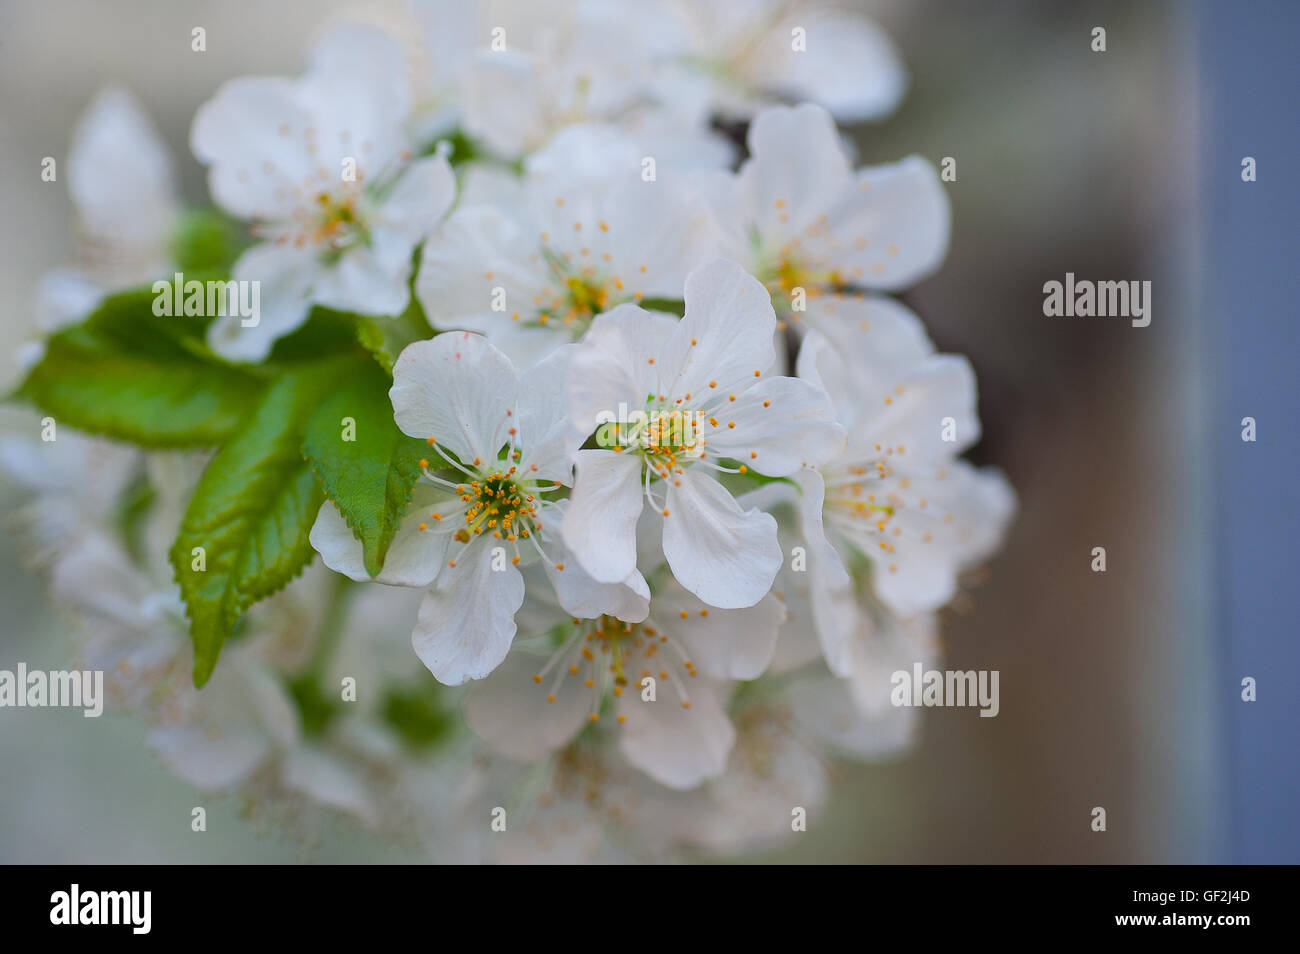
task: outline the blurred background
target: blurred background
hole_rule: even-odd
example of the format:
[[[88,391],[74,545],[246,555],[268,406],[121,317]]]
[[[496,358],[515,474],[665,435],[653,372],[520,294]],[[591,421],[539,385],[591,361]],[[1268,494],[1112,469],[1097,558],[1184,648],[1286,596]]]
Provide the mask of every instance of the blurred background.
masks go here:
[[[894,117],[851,130],[861,162],[954,157],[952,249],[942,270],[903,297],[926,322],[939,349],[969,354],[978,374],[984,438],[972,457],[1007,471],[1022,505],[1005,547],[943,624],[950,668],[1001,671],[1001,715],[986,721],[968,709],[925,709],[921,744],[892,763],[842,768],[827,817],[760,860],[855,862],[1119,862],[1300,861],[1296,626],[1280,601],[1297,576],[1295,415],[1296,301],[1296,4],[882,1],[863,5],[898,43],[912,86]],[[192,115],[226,77],[298,72],[313,25],[340,2],[270,0],[177,4],[154,0],[4,1],[0,15],[0,206],[4,207],[0,353],[12,384],[15,350],[32,335],[36,277],[72,257],[71,212],[63,185],[39,182],[40,157],[65,155],[74,123],[100,86],[120,82],[137,93],[178,159],[185,198],[204,199],[203,173],[185,146]],[[330,828],[309,845],[243,823],[237,798],[207,799],[210,838],[194,838],[184,824],[197,797],[151,757],[137,721],[107,717],[87,724],[75,710],[0,710],[0,862],[419,860],[410,850]],[[0,538],[0,667],[61,668],[72,649],[8,534]],[[1152,281],[1152,325],[1044,319],[1042,285],[1070,271],[1081,278]],[[1239,419],[1250,413],[1260,421],[1260,443],[1241,443]],[[1240,182],[1243,155],[1258,157],[1259,182]],[[1240,679],[1259,679],[1259,702],[1240,701]],[[189,30],[206,26],[208,52],[190,52]],[[31,427],[31,418],[5,408],[3,428]],[[1089,570],[1094,546],[1107,548],[1107,573]],[[1107,832],[1090,830],[1092,807],[1107,808]],[[1091,52],[1092,27],[1106,27],[1107,52]],[[11,508],[18,492],[4,486],[0,507]]]

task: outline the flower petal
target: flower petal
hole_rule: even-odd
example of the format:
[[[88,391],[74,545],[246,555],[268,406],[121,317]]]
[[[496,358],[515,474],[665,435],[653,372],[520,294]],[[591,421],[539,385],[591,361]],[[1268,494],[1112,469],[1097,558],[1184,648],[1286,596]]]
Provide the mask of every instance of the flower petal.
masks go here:
[[[138,100],[127,89],[115,86],[100,91],[77,125],[67,159],[67,186],[78,215],[80,228],[97,243],[112,244],[115,260],[125,248],[133,254],[159,254],[169,240],[177,209],[174,167],[167,149]]]
[[[270,353],[274,341],[299,327],[306,319],[311,307],[311,293],[322,271],[311,251],[267,243],[252,247],[242,254],[233,269],[232,278],[239,282],[256,282],[258,290],[258,314],[245,319],[238,316],[218,317],[208,328],[207,341],[214,351],[230,360],[245,361],[260,361]],[[245,320],[257,323],[245,325]]]
[[[578,345],[562,345],[551,350],[520,375],[516,444],[524,450],[520,460],[520,469],[536,478],[556,481],[567,486],[572,485],[574,457],[582,441],[568,419],[566,387],[570,376],[570,366]]]
[[[814,470],[803,470],[794,475],[802,491],[798,503],[800,526],[808,548],[809,602],[813,621],[827,665],[837,676],[847,676],[851,670],[850,644],[866,622],[858,608],[852,581],[838,553],[826,537],[822,514],[825,495],[825,485],[821,474]]]
[[[856,707],[845,681],[828,677],[803,680],[791,686],[789,690],[797,721],[812,735],[839,751],[859,759],[886,758],[911,747],[919,728],[919,711],[912,707],[889,708],[869,717]]]
[[[774,335],[777,321],[768,290],[736,263],[723,259],[716,259],[691,271],[685,283],[685,314],[665,347],[665,354],[656,357],[666,378],[660,383],[660,392],[669,397],[682,397],[688,392],[700,399],[712,393],[737,392],[755,383],[755,372],[766,372],[775,363]]]
[[[435,438],[468,464],[477,459],[485,464],[497,462],[499,452],[507,440],[511,417],[517,402],[517,378],[510,360],[481,336],[463,332],[439,335],[431,340],[415,342],[403,350],[394,367],[394,383],[390,391],[398,427],[410,437]]]
[[[215,95],[197,110],[191,127],[190,146],[197,159],[209,166],[208,185],[215,203],[236,217],[278,220],[291,216],[296,203],[294,194],[319,166],[309,151],[305,132],[315,120],[310,107],[300,99],[295,82],[285,78],[239,77],[221,84]]]
[[[287,755],[282,771],[286,787],[307,797],[321,805],[354,815],[366,825],[373,826],[379,821],[379,811],[372,794],[359,776],[332,754],[314,745],[297,748]]]
[[[627,720],[621,727],[620,747],[627,761],[661,784],[674,789],[690,789],[723,772],[735,740],[735,731],[720,702],[716,688],[693,679],[689,708],[683,706],[684,700],[671,682],[663,681],[657,685],[655,702],[646,702],[639,691],[626,692],[620,699],[619,711]]]
[[[168,768],[186,782],[204,791],[226,790],[245,781],[270,754],[270,745],[265,737],[254,731],[235,731],[211,735],[201,724],[154,728],[148,735],[147,743],[157,751]]]
[[[929,477],[912,477],[905,489],[898,480],[880,489],[897,502],[889,524],[897,533],[890,536],[894,550],[885,554],[873,548],[865,548],[874,565],[873,583],[875,591],[890,608],[904,617],[943,606],[956,594],[958,573],[965,567],[984,559],[998,547],[1016,505],[1014,493],[1005,478],[997,471],[979,471],[963,461],[956,461]]]
[[[328,568],[359,582],[375,582],[398,586],[423,587],[430,584],[443,565],[447,548],[448,534],[419,529],[420,524],[429,522],[430,509],[446,497],[424,484],[419,484],[413,489],[412,500],[391,542],[380,575],[372,578],[364,568],[363,547],[333,502],[328,500],[322,506],[308,538]]]
[[[755,605],[768,592],[783,560],[773,516],[757,509],[743,511],[731,495],[712,477],[687,469],[668,489],[667,501],[669,516],[664,519],[663,542],[665,556],[678,582],[705,602],[718,608],[741,608]]]
[[[439,154],[416,160],[407,167],[385,198],[374,223],[399,230],[411,241],[411,247],[430,232],[448,211],[456,198],[456,179],[448,161]]]
[[[925,670],[937,665],[940,659],[936,623],[933,614],[921,614],[905,620],[887,612],[876,612],[870,633],[857,633],[851,644],[851,670],[849,678],[845,681],[857,711],[874,720],[895,707],[893,697],[896,673],[906,673],[910,680],[914,664],[920,663]]]
[[[636,568],[622,581],[615,583],[597,581],[586,572],[578,559],[563,544],[562,540],[548,538],[545,544],[549,552],[564,569],[560,570],[548,561],[543,563],[546,575],[552,584],[561,607],[574,617],[589,619],[607,615],[632,623],[641,622],[648,616],[650,604],[650,591],[642,574]]]
[[[896,374],[892,387],[869,394],[857,392],[861,409],[861,424],[851,436],[847,457],[873,460],[879,457],[876,445],[886,448],[906,447],[895,463],[898,469],[911,469],[951,459],[978,441],[981,431],[977,410],[977,392],[974,372],[967,358],[961,355],[939,354]]]
[[[750,60],[766,67],[755,79],[762,87],[790,100],[812,100],[826,107],[837,121],[851,124],[881,117],[891,112],[902,97],[908,81],[899,53],[887,35],[863,15],[829,8],[804,8],[798,10],[781,25],[769,31],[764,51]],[[801,25],[818,52],[814,56],[791,52],[790,29]]]
[[[852,171],[833,118],[824,108],[811,103],[803,103],[793,107],[774,107],[759,113],[750,125],[747,139],[751,156],[742,166],[738,174],[754,216],[753,225],[766,242],[799,236],[822,215],[829,212],[851,182]]]
[[[512,50],[494,51],[480,48],[469,63],[463,81],[463,111],[466,133],[484,142],[493,153],[510,158],[538,146],[546,135],[541,121],[543,114],[543,84],[540,66],[531,56]]]
[[[562,528],[564,543],[594,580],[602,583],[621,584],[636,568],[636,524],[642,509],[641,460],[633,455],[601,450],[582,450],[577,453],[577,474]]]
[[[760,473],[772,476],[789,476],[801,468],[824,464],[835,458],[845,447],[846,430],[832,419],[833,408],[825,391],[812,382],[796,378],[776,376],[760,381],[731,401],[712,404],[709,409],[719,425],[705,430],[707,447],[712,457],[732,458]]]
[[[892,298],[876,295],[861,298],[832,295],[815,299],[808,304],[807,320],[815,327],[805,335],[799,349],[797,371],[798,377],[820,384],[827,392],[835,406],[835,419],[852,431],[866,410],[856,395],[884,395],[895,386],[900,372],[918,365],[935,351],[919,318],[906,307]]]
[[[546,263],[537,256],[538,244],[536,233],[516,218],[497,208],[464,206],[457,208],[425,243],[415,291],[432,325],[441,330],[461,329],[482,333],[517,361],[524,355],[536,352],[526,347],[505,349],[511,338],[519,336],[521,345],[536,348],[568,339],[562,328],[534,326],[535,301],[543,296],[551,277]]]
[[[333,309],[389,317],[399,315],[409,303],[409,282],[412,252],[418,240],[395,228],[380,225],[371,231],[370,244],[347,250],[333,266],[320,269],[312,289],[313,302]]]
[[[569,410],[575,431],[584,439],[604,420],[616,420],[621,405],[626,405],[628,413],[642,409],[648,394],[660,392],[661,385],[654,361],[664,357],[670,339],[680,324],[677,319],[649,312],[630,304],[623,304],[597,316],[574,356],[567,394]]]
[[[769,593],[753,606],[735,610],[710,609],[674,581],[668,581],[656,592],[653,603],[657,628],[679,640],[689,654],[690,659],[704,676],[721,679],[755,679],[766,670],[773,657],[779,630],[785,618],[785,610],[780,600]]]
[[[563,686],[552,694],[553,678],[549,673],[540,684],[534,678],[546,664],[547,657],[516,649],[489,677],[470,686],[464,701],[464,714],[470,728],[503,755],[523,760],[540,759],[563,746],[579,732],[592,709],[591,693],[580,691],[573,685]]]
[[[546,563],[547,576],[551,579],[561,605],[576,617],[592,619],[606,614],[628,622],[639,622],[645,619],[649,611],[650,592],[643,576],[635,571],[621,583],[599,583],[583,571],[580,564],[565,564],[565,571],[558,571]]]
[[[480,543],[471,545],[452,566],[443,567],[424,598],[412,637],[412,644],[417,654],[434,676],[446,685],[459,685],[472,679],[483,679],[500,664],[508,652],[516,631],[514,616],[524,600],[524,582],[519,570],[507,560],[502,570],[494,570],[490,548]]]
[[[949,241],[951,213],[947,194],[933,165],[921,156],[913,156],[896,163],[860,169],[856,180],[827,210],[826,232],[840,240],[835,249],[828,252],[838,272],[857,285],[892,291],[912,285],[937,268],[946,254]]]

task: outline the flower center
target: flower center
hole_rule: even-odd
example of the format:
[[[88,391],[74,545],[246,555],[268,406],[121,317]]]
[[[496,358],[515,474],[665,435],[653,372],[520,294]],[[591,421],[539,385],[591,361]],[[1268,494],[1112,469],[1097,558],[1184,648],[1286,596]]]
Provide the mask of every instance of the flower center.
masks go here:
[[[309,201],[295,208],[291,219],[278,223],[262,223],[254,229],[255,233],[282,245],[290,244],[298,248],[311,247],[317,250],[326,263],[335,263],[350,247],[367,244],[370,239],[366,226],[360,183],[348,183],[333,192],[320,191]]]
[[[781,321],[799,321],[808,301],[840,287],[843,283],[839,274],[833,269],[818,268],[787,249],[774,257],[771,263],[760,269],[759,277],[772,296],[773,306]]]
[[[580,315],[593,316],[606,308],[609,300],[609,281],[599,282],[590,277],[571,276],[566,283],[568,290],[568,312],[566,319]]]
[[[534,476],[538,468],[534,465],[520,466],[522,451],[507,445],[494,464],[486,466],[477,458],[470,464],[464,464],[445,454],[434,439],[430,438],[429,443],[443,458],[444,463],[467,479],[455,482],[430,471],[429,459],[421,459],[420,466],[425,480],[455,495],[430,511],[429,521],[420,522],[418,530],[451,534],[456,541],[467,546],[483,535],[514,544],[521,540],[528,540],[542,557],[562,571],[565,565],[550,560],[542,549],[537,536],[544,526],[541,517],[544,506],[549,503],[545,495],[560,488],[560,484]],[[517,544],[511,561],[517,565],[522,559]],[[454,568],[457,562],[454,556],[447,564]]]
[[[456,538],[466,542],[473,536],[480,535],[486,530],[499,539],[515,540],[519,536],[526,538],[535,531],[538,508],[535,481],[525,486],[515,479],[517,468],[511,465],[507,471],[491,471],[463,486],[461,500],[469,505],[464,517],[465,525],[457,531]]]
[[[322,192],[317,197],[318,207],[313,230],[308,240],[314,245],[322,247],[324,256],[328,259],[336,259],[349,247],[370,241],[359,208],[359,193],[351,191],[337,196]]]
[[[595,316],[615,305],[638,297],[626,291],[620,279],[602,272],[593,266],[584,266],[575,270],[562,261],[557,261],[553,255],[548,255],[552,260],[552,270],[555,276],[555,284],[548,289],[549,298],[545,294],[535,298],[536,313],[528,324],[540,326],[563,326],[575,340],[586,332]]]
[[[656,476],[666,478],[680,462],[684,463],[705,457],[705,440],[702,433],[705,422],[704,410],[684,408],[680,402],[672,402],[648,394],[644,408],[627,415],[625,420],[613,421],[603,424],[597,433],[597,443],[603,447],[635,453],[645,461]]]
[[[935,521],[934,526],[952,524],[955,517],[943,505],[917,493],[910,477],[897,475],[892,465],[892,458],[906,454],[906,447],[902,444],[887,447],[877,444],[878,458],[825,471],[826,490],[824,514],[828,524],[837,527],[851,543],[865,555],[883,561],[889,572],[897,572],[897,544],[930,544],[933,538],[931,530],[918,530],[908,520],[909,530],[896,518],[903,511],[926,515]],[[934,480],[945,480],[948,476],[946,468],[939,468],[933,475]]]
[[[359,221],[356,212],[356,195],[349,195],[339,198],[323,192],[316,197],[320,208],[320,214],[317,227],[319,239],[332,238],[345,232]]]
[[[641,300],[644,292],[627,286],[610,249],[610,226],[605,220],[587,221],[576,219],[570,224],[576,240],[565,250],[549,231],[541,231],[539,255],[544,258],[551,274],[551,281],[543,291],[534,297],[532,313],[514,313],[511,318],[533,326],[562,326],[575,341],[586,332],[595,316],[621,303]],[[634,271],[632,282],[644,280],[648,267],[642,263]],[[565,209],[565,199],[561,195],[554,200],[557,210]]]
[[[555,702],[570,677],[575,677],[592,696],[589,720],[599,721],[601,705],[608,694],[620,699],[628,687],[633,691],[643,691],[646,679],[670,683],[680,697],[684,708],[691,707],[685,681],[699,674],[679,642],[650,622],[634,624],[606,615],[593,620],[573,619],[574,631],[551,657],[543,669],[531,678],[536,687],[545,687],[547,702]],[[618,723],[626,723],[626,715],[619,714]]]

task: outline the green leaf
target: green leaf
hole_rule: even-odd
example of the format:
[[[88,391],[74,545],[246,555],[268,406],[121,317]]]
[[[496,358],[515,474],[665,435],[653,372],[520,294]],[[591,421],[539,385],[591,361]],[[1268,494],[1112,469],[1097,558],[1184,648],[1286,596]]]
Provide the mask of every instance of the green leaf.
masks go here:
[[[652,298],[644,298],[635,303],[645,310],[675,315],[679,317],[684,316],[685,305],[684,301],[680,299]]]
[[[304,734],[314,737],[323,734],[339,713],[339,707],[334,700],[334,696],[323,692],[316,674],[310,673],[286,681],[286,687],[298,710],[301,724]]]
[[[253,371],[227,363],[210,352],[203,341],[205,320],[154,316],[151,290],[137,289],[109,297],[84,322],[55,334],[46,344],[45,353],[15,394],[68,426],[150,447],[170,448],[217,446],[233,432],[263,390],[263,379]]]
[[[454,718],[440,702],[436,685],[430,685],[406,690],[393,688],[386,693],[383,704],[383,717],[388,724],[393,727],[410,747],[417,750],[434,746],[449,734],[454,725]]]
[[[378,575],[420,472],[420,459],[427,450],[425,443],[402,433],[395,424],[388,392],[392,380],[377,366],[367,361],[354,375],[323,400],[307,422],[302,449],[322,483],[327,498],[334,502],[354,534],[362,543],[366,570],[373,576]]]
[[[446,159],[455,167],[470,162],[486,158],[486,154],[481,145],[466,134],[463,129],[457,127],[430,140],[421,151],[422,156],[434,155],[441,148],[447,148]]]
[[[413,299],[411,303],[401,315],[395,318],[357,316],[357,339],[366,350],[371,353],[380,366],[391,376],[393,365],[403,349],[412,342],[430,339],[434,334],[418,302]]]
[[[315,555],[307,538],[324,496],[300,449],[305,422],[327,391],[360,363],[355,355],[323,361],[305,369],[287,371],[272,383],[239,429],[213,458],[200,479],[182,522],[170,556],[190,620],[195,657],[194,682],[201,687],[210,678],[222,646],[247,607],[281,589],[300,573]],[[196,548],[202,548],[202,564],[196,562]]]
[[[441,149],[446,149],[445,156],[450,164],[459,171],[469,164],[474,163],[505,169],[517,176],[523,176],[523,159],[509,160],[495,154],[480,140],[472,138],[462,129],[458,127],[434,137],[425,142],[420,150],[422,156],[434,155]]]
[[[172,257],[178,271],[190,278],[197,277],[191,273],[210,271],[228,275],[238,257],[249,244],[249,237],[236,221],[214,209],[194,209],[184,213],[171,237]]]
[[[128,555],[139,563],[144,557],[144,543],[145,523],[148,513],[157,499],[157,494],[146,473],[139,473],[128,486],[117,503],[117,528],[125,545]]]
[[[369,316],[314,306],[305,324],[276,342],[268,359],[270,366],[289,364],[350,352],[370,354],[390,378],[393,364],[403,348],[411,342],[430,338],[434,335],[418,302],[413,297],[403,313],[397,317]]]
[[[346,354],[365,355],[366,351],[359,346],[357,327],[360,316],[347,312],[337,311],[320,306],[314,306],[305,322],[292,332],[276,341],[267,360],[267,364],[275,368],[292,366]]]

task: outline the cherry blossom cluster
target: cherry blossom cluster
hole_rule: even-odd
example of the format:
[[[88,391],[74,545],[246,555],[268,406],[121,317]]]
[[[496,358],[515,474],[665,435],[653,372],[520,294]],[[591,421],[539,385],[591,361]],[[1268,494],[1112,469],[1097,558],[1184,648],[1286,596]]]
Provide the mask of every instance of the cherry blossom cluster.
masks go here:
[[[113,704],[148,723],[150,743],[170,769],[202,790],[240,790],[270,814],[337,809],[382,830],[419,833],[437,860],[606,860],[738,852],[793,831],[829,797],[831,759],[880,759],[906,749],[917,731],[917,710],[890,705],[890,673],[940,659],[939,621],[967,571],[997,551],[1016,505],[1006,478],[961,459],[980,436],[975,376],[965,357],[937,353],[920,319],[893,295],[937,270],[948,248],[950,210],[942,182],[924,157],[859,167],[838,125],[883,117],[907,86],[894,46],[869,20],[811,2],[657,0],[476,5],[446,0],[322,23],[301,76],[231,78],[196,112],[189,138],[217,209],[247,227],[232,279],[260,283],[260,320],[215,319],[206,344],[229,363],[258,366],[320,308],[372,317],[377,326],[416,312],[428,330],[393,357],[390,399],[396,428],[424,445],[420,473],[378,574],[335,500],[322,504],[308,539],[319,559],[293,583],[249,611],[206,687],[189,682],[192,649],[166,550],[206,458],[61,433],[55,450],[9,436],[0,463],[32,492],[17,519],[57,603],[84,622],[79,653],[109,675]],[[106,91],[79,124],[68,176],[83,238],[100,253],[41,281],[42,328],[53,331],[81,319],[108,293],[171,273],[170,238],[181,215],[171,157],[128,92]],[[131,496],[146,474],[148,500]]]

